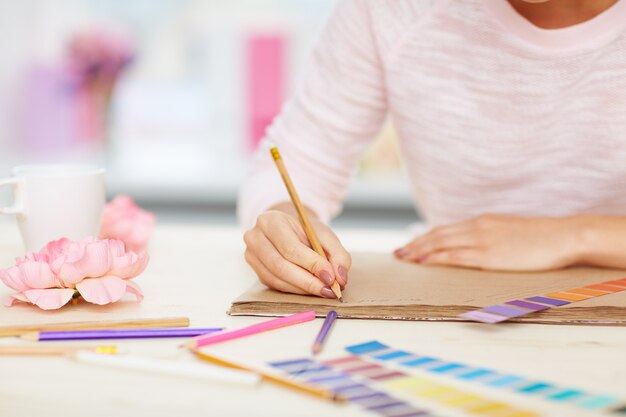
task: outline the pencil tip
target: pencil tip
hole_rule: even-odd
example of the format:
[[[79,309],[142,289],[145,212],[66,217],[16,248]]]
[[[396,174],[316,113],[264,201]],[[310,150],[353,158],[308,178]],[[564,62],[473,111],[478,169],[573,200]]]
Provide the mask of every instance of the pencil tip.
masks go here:
[[[343,301],[343,297],[341,295],[338,299],[341,303],[345,302]]]

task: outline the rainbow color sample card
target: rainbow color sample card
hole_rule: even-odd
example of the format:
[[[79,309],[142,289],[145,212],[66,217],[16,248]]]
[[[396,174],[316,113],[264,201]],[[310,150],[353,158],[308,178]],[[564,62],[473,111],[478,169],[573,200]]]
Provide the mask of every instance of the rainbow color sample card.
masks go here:
[[[523,417],[552,416],[556,412],[566,413],[569,407],[571,415],[586,415],[590,412],[618,414],[626,414],[626,409],[619,398],[571,387],[565,387],[546,381],[442,359],[434,356],[416,354],[393,348],[376,340],[347,347],[348,355],[341,357],[324,360],[305,358],[273,362],[270,365],[304,382],[328,389],[347,398],[350,403],[357,405],[372,413],[387,417],[405,417],[453,415],[465,415],[503,417]],[[541,408],[552,411],[545,415]],[[528,405],[532,398],[533,406]]]
[[[623,279],[608,281],[598,284],[588,285],[583,287],[570,289],[558,292],[551,293],[540,296],[535,296],[522,299],[517,299],[471,311],[464,313],[459,316],[468,319],[480,322],[493,324],[503,322],[513,318],[523,316],[551,308],[567,305],[571,303],[585,300],[626,290],[626,278]]]
[[[430,355],[421,355],[406,351],[393,348],[377,341],[372,341],[347,347],[348,352],[359,357],[363,356],[381,363],[393,364],[400,369],[415,369],[437,377],[460,382],[466,386],[471,385],[492,390],[499,390],[506,391],[522,398],[526,396],[552,403],[584,410],[620,413],[625,413],[623,405],[617,405],[625,401],[612,395],[600,394],[573,387],[563,387],[549,381],[535,379],[512,373],[498,371],[490,368],[474,366],[457,361],[450,361]]]

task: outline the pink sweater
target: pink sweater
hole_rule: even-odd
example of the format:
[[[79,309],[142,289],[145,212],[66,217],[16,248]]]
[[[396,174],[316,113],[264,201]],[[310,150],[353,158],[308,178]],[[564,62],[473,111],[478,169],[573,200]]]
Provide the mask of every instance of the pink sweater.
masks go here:
[[[303,201],[326,222],[338,213],[358,159],[376,135],[387,115],[391,116],[398,131],[402,156],[412,184],[416,205],[430,225],[456,222],[485,213],[515,214],[533,216],[561,216],[580,213],[626,214],[626,0],[619,0],[614,6],[590,21],[563,29],[543,30],[521,17],[506,0],[341,0],[314,51],[304,82],[268,131],[267,138],[278,146]],[[243,227],[250,227],[261,212],[276,203],[290,200],[268,152],[264,148],[253,157],[249,176],[240,193],[239,214]]]

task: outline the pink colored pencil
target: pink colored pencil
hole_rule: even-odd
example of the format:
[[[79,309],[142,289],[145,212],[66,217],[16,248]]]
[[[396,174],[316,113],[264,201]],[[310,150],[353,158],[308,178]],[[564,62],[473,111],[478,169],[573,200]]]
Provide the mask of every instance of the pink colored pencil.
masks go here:
[[[315,311],[306,311],[301,313],[296,314],[271,320],[245,327],[240,329],[229,331],[225,331],[215,334],[201,336],[197,337],[182,345],[183,346],[194,349],[208,345],[230,340],[255,334],[288,326],[297,324],[313,320],[316,316]]]

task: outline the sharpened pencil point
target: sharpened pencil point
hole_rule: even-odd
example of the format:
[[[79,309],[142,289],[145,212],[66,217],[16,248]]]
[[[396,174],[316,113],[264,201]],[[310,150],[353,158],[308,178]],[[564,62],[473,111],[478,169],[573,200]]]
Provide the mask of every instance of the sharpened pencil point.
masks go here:
[[[343,403],[347,402],[349,400],[344,395],[338,394],[334,394],[332,399],[334,402]]]
[[[313,355],[316,355],[321,352],[323,348],[334,322],[337,317],[336,311],[332,310],[328,312],[328,313],[312,346]]]
[[[343,297],[339,297],[338,299],[341,303],[345,302],[343,300]]]

